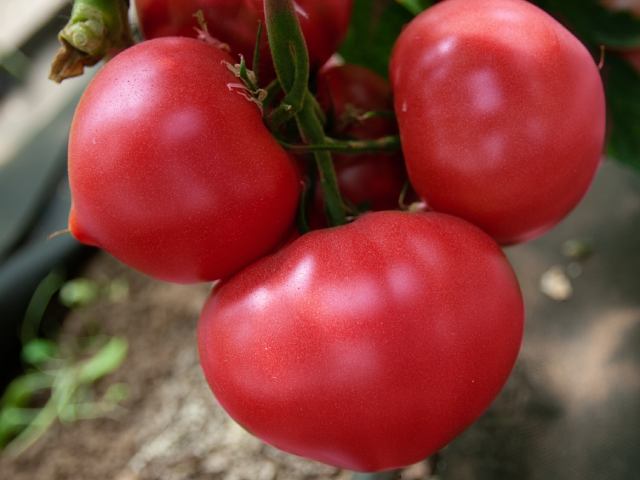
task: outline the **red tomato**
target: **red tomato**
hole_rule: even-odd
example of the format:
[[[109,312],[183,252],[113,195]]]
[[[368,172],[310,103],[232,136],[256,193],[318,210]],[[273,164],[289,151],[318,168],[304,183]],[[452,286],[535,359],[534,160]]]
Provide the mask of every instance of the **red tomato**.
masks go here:
[[[317,99],[329,118],[330,132],[342,138],[365,139],[373,139],[397,133],[397,124],[392,118],[379,116],[359,121],[353,116],[372,111],[393,111],[393,103],[391,89],[386,79],[371,70],[361,66],[349,64],[339,65],[334,65],[321,69],[317,76]]]
[[[497,244],[479,229],[462,220],[438,213],[375,212],[363,215],[350,225],[311,232],[273,255],[259,261],[217,286],[203,311],[199,326],[199,351],[205,375],[218,400],[234,419],[262,440],[289,452],[352,470],[374,471],[398,467],[420,461],[450,441],[486,409],[508,377],[520,346],[523,326],[523,304],[516,278]]]
[[[340,188],[345,198],[360,209],[376,211],[399,208],[399,198],[406,181],[406,173],[401,155],[380,153],[379,154],[345,155],[334,155],[334,162]]]
[[[299,193],[298,174],[287,153],[277,144],[263,124],[259,108],[228,86],[239,82],[223,63],[231,60],[228,54],[196,40],[184,38],[164,38],[141,43],[119,54],[100,71],[85,92],[75,113],[69,140],[69,172],[73,203],[69,226],[73,235],[81,241],[102,247],[127,264],[157,278],[179,282],[203,281],[224,278],[268,252],[282,240],[292,225]]]
[[[394,120],[380,116],[358,121],[355,116],[368,112],[377,111],[392,111],[393,105],[390,87],[385,79],[369,69],[355,65],[342,65],[322,69],[317,76],[317,97],[328,118],[329,134],[336,138],[362,140],[370,140],[397,133],[397,126]],[[406,181],[406,173],[401,153],[381,153],[379,154],[345,155],[334,154],[334,161],[340,187],[343,194],[352,204],[374,210],[397,209],[399,197]],[[318,188],[317,208],[321,210],[322,205],[320,188]]]
[[[142,29],[146,38],[177,35],[186,36],[195,36],[196,21],[192,14],[201,9],[205,17],[210,34],[214,37],[230,45],[235,54],[242,54],[250,66],[257,35],[258,22],[264,22],[263,0],[136,0],[136,6]],[[349,24],[353,0],[296,0],[295,5],[309,51],[311,67],[317,69],[336,51],[346,33]],[[267,82],[275,77],[264,28],[261,44],[261,83]]]
[[[404,154],[412,185],[433,209],[456,215],[471,221],[505,244],[523,241],[541,234],[562,219],[583,197],[600,162],[605,130],[605,102],[599,71],[590,54],[576,38],[550,16],[530,3],[519,0],[447,0],[427,10],[413,20],[400,36],[394,49],[390,69]]]

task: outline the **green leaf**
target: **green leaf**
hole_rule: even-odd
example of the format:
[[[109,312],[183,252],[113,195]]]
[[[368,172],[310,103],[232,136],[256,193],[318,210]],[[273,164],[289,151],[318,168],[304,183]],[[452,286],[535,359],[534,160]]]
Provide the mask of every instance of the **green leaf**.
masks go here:
[[[40,372],[23,375],[10,384],[0,402],[0,448],[5,447],[9,454],[18,455],[40,438],[58,418],[61,421],[72,421],[82,418],[93,418],[112,412],[127,395],[126,387],[120,384],[112,385],[99,402],[92,402],[90,386],[96,381],[117,369],[125,359],[128,347],[126,340],[111,336],[93,356],[72,365],[45,374]],[[28,409],[24,408],[36,392],[50,388],[51,394],[45,405],[39,409]],[[31,341],[32,349],[45,352],[51,348]]]
[[[7,407],[0,410],[0,448],[3,448],[9,441],[13,437],[33,421],[38,412],[38,409],[25,409],[13,407]]]
[[[353,63],[367,67],[386,77],[388,72],[388,64],[392,48],[403,26],[413,18],[412,14],[408,11],[406,7],[393,0],[355,0],[352,19],[347,37],[340,51],[341,54],[348,63]]]
[[[21,328],[21,341],[26,344],[37,337],[44,314],[52,298],[60,288],[64,281],[64,273],[54,270],[47,275],[38,285],[32,296],[26,311]]]
[[[123,302],[128,299],[129,295],[129,284],[127,280],[122,278],[116,278],[111,281],[108,285],[106,291],[108,300],[115,303]]]
[[[640,20],[626,11],[611,11],[602,6],[599,0],[536,0],[535,3],[564,23],[585,42],[592,46],[605,45],[611,47],[627,47],[640,46]]]
[[[399,4],[405,7],[408,11],[414,15],[417,15],[424,10],[433,4],[433,2],[429,0],[396,0]]]
[[[112,337],[95,355],[79,366],[77,377],[79,383],[92,383],[106,375],[116,370],[122,363],[126,357],[128,346],[126,340],[116,337]]]
[[[34,373],[28,373],[14,379],[7,387],[0,401],[1,408],[18,407],[23,407],[28,403],[35,393],[51,387],[55,377],[39,372]]]
[[[610,157],[640,170],[640,76],[633,66],[620,57],[610,53],[606,59],[606,89],[610,129],[610,134],[607,147],[607,152]]]
[[[100,292],[99,285],[93,280],[82,278],[76,278],[76,279],[66,282],[60,290],[59,296],[61,303],[69,308],[77,308],[87,306],[97,299]]]
[[[50,360],[58,353],[58,348],[55,342],[41,338],[37,338],[30,341],[24,345],[21,354],[24,361],[29,364],[36,366],[41,365]]]

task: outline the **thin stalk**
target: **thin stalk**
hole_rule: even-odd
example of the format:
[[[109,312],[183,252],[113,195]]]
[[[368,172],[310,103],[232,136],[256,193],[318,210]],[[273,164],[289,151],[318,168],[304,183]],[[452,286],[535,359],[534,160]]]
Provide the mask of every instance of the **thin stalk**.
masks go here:
[[[310,144],[298,145],[292,144],[282,141],[279,142],[285,149],[295,154],[303,154],[324,151],[347,154],[358,154],[376,152],[395,152],[400,150],[400,140],[399,136],[388,136],[373,140],[341,140],[325,137],[326,144]]]
[[[268,38],[276,73],[281,86],[286,94],[282,103],[267,122],[272,126],[281,124],[294,117],[303,141],[310,144],[326,144],[326,138],[323,125],[317,113],[316,103],[308,89],[309,75],[309,60],[307,48],[293,4],[292,0],[265,0],[265,13]],[[345,205],[341,197],[330,153],[325,151],[314,152],[314,154],[324,195],[325,210],[330,224],[335,226],[346,223]]]
[[[342,225],[346,223],[346,213],[345,205],[342,199],[338,184],[337,178],[330,153],[326,151],[315,151],[314,155],[319,175],[319,179],[324,195],[324,199],[325,213],[329,222],[333,226]],[[304,140],[310,144],[323,144],[326,140],[323,126],[315,112],[314,103],[309,92],[302,111],[296,117],[299,130]]]
[[[271,114],[272,120],[267,123],[277,126],[292,118],[302,109],[308,89],[309,77],[309,58],[305,40],[303,35],[291,0],[266,0],[265,5],[265,14],[267,26],[267,34],[276,74],[285,93],[285,97],[280,106]]]

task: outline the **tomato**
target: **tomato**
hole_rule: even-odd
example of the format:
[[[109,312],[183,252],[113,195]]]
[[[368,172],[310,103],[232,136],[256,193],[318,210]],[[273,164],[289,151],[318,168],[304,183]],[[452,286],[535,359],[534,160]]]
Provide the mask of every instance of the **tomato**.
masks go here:
[[[334,155],[334,162],[339,185],[344,197],[360,210],[371,210],[375,211],[399,208],[399,198],[406,181],[406,174],[401,155],[381,153],[379,154],[344,155]]]
[[[250,66],[253,55],[259,21],[264,24],[263,0],[135,0],[141,27],[146,38],[177,35],[186,36],[195,36],[197,23],[192,14],[201,9],[207,22],[208,29],[212,36],[230,45],[235,54],[243,54]],[[353,0],[296,0],[295,5],[301,25],[308,47],[312,69],[317,69],[336,51],[346,33],[349,24]],[[267,82],[275,77],[266,37],[266,29],[264,29],[261,44],[261,60],[260,65],[261,83]]]
[[[387,135],[397,134],[397,125],[392,118],[381,116],[360,120],[355,117],[367,112],[392,112],[393,108],[392,93],[387,80],[370,69],[357,65],[350,64],[336,65],[332,63],[330,66],[322,68],[317,75],[317,99],[329,118],[330,132],[342,138],[348,138],[365,140],[378,138]]]
[[[590,185],[600,161],[605,131],[605,101],[599,71],[591,55],[577,39],[549,15],[528,2],[517,0],[447,0],[423,12],[406,27],[395,45],[390,69],[396,111],[407,168],[412,185],[433,209],[462,217],[479,226],[504,245],[533,238],[555,225],[578,203]]]
[[[310,232],[271,256],[262,259],[216,287],[202,312],[198,331],[200,358],[207,381],[222,405],[237,422],[268,443],[289,452],[345,468],[361,471],[374,471],[403,466],[421,460],[449,442],[484,411],[504,384],[520,348],[523,325],[523,304],[517,280],[496,242],[476,227],[460,219],[437,213],[386,212],[367,213],[349,225]]]
[[[69,139],[69,173],[73,204],[69,228],[77,240],[102,247],[127,264],[157,278],[179,282],[212,280],[226,277],[271,250],[287,235],[293,221],[299,194],[299,180],[296,168],[265,127],[258,107],[228,86],[239,82],[223,63],[231,60],[229,55],[210,45],[189,38],[164,38],[141,43],[119,54],[98,73],[83,95],[74,116]]]
[[[322,68],[317,77],[317,99],[328,116],[329,135],[342,139],[370,140],[397,133],[397,125],[391,118],[382,116],[359,120],[357,116],[369,112],[394,111],[390,87],[385,79],[369,69],[360,66],[347,64]],[[373,210],[397,209],[400,194],[406,182],[406,173],[401,153],[368,153],[359,155],[334,155],[334,162],[340,188],[345,198],[356,206]],[[322,204],[320,189],[318,186],[317,209],[321,210]]]

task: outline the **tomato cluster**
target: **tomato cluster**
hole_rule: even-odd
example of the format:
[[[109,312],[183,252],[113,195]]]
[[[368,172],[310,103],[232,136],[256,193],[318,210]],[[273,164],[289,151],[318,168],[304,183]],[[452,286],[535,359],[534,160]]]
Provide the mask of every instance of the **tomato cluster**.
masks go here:
[[[137,0],[143,33],[152,38],[120,53],[97,74],[79,104],[69,136],[69,170],[73,201],[69,230],[81,241],[102,247],[130,265],[157,278],[180,282],[219,280],[202,313],[198,334],[201,363],[211,388],[228,413],[258,437],[289,452],[353,470],[374,471],[403,466],[426,457],[449,442],[485,410],[504,384],[518,353],[523,330],[523,307],[519,285],[499,245],[522,241],[543,233],[569,212],[585,193],[598,165],[604,138],[604,100],[598,68],[582,44],[549,15],[523,0],[445,0],[413,19],[398,39],[391,58],[390,82],[363,67],[325,62],[347,32],[351,1],[294,1],[309,51],[313,89],[326,131],[348,152],[334,155],[335,173],[351,223],[326,229],[322,211],[330,193],[322,192],[324,169],[315,174],[308,154],[296,159],[281,146],[307,140],[295,132],[296,121],[275,126],[263,121],[275,107],[246,85],[233,55],[250,56],[264,12],[262,0]],[[203,41],[177,36],[193,34],[192,12],[202,9],[210,35],[230,45],[231,54]],[[399,133],[402,151],[360,151],[357,146]],[[413,188],[433,212],[404,212],[399,198]],[[258,77],[267,82],[274,78],[266,37],[257,40],[263,54]],[[311,217],[317,231],[295,233],[296,209],[300,218]]]

